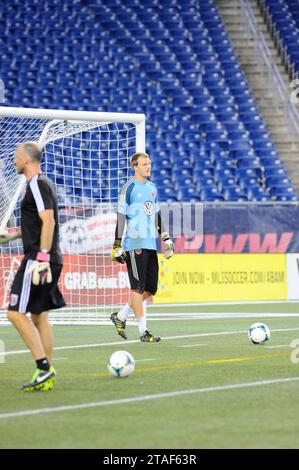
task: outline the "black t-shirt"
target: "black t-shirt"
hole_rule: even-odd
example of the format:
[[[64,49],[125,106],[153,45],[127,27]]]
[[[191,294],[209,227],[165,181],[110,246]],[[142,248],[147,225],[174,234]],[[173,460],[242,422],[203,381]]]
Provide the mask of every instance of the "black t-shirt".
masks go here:
[[[55,191],[51,181],[43,174],[40,174],[33,176],[27,185],[25,194],[21,204],[21,222],[22,238],[25,257],[29,259],[35,259],[38,251],[40,251],[40,239],[42,222],[39,216],[39,212],[49,209],[53,209],[54,213],[55,224],[53,240],[52,246],[50,252],[50,260],[54,263],[62,264],[62,256],[59,244],[58,211]]]

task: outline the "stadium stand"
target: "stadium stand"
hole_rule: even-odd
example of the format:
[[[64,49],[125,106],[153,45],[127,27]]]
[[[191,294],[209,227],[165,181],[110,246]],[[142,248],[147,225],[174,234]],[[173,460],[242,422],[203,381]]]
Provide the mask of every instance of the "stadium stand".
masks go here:
[[[85,0],[64,0],[62,4],[52,0],[3,0],[0,5],[0,77],[6,85],[6,105],[16,106],[145,113],[147,117],[147,149],[153,160],[152,180],[160,186],[160,201],[240,201],[297,200],[295,192],[264,124],[243,72],[237,60],[213,0]],[[70,179],[73,175],[60,175]],[[84,190],[90,195],[91,189]]]
[[[292,78],[298,78],[299,74],[299,54],[298,50],[299,38],[299,5],[297,0],[259,0],[259,4],[262,12],[270,28],[272,36],[275,41],[279,51],[282,57],[287,70]]]

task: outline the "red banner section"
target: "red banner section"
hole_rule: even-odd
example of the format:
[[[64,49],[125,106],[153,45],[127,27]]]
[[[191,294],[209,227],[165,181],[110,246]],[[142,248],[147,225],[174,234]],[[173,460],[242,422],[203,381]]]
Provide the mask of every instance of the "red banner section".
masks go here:
[[[91,306],[120,305],[127,302],[128,298],[129,281],[127,276],[126,267],[112,261],[110,256],[102,255],[64,255],[64,266],[60,281],[60,286],[68,306]]]
[[[63,271],[59,283],[60,288],[63,293],[67,306],[72,307],[115,305],[121,305],[127,302],[128,298],[129,284],[126,267],[117,263],[113,263],[110,256],[102,255],[65,255]],[[3,308],[7,307],[12,283],[15,274],[20,264],[21,256],[0,255],[0,266],[2,274],[0,277],[0,306]]]

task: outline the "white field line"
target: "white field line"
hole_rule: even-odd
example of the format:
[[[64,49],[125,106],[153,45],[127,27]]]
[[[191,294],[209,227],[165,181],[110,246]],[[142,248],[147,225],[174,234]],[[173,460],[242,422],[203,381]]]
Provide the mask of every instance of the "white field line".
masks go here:
[[[181,321],[208,320],[231,319],[269,318],[299,318],[299,313],[286,313],[282,312],[272,313],[266,313],[262,312],[258,313],[227,313],[205,312],[195,312],[183,313],[170,312],[166,313],[148,313],[147,316],[148,320],[159,321]],[[75,316],[71,317],[66,317],[62,315],[55,314],[55,316],[49,316],[51,324],[57,326],[67,326],[75,328],[79,326],[111,326],[111,321],[107,319],[107,315],[97,313],[95,314],[79,318]],[[0,326],[5,327],[12,326],[5,317],[0,317]],[[128,325],[135,325],[137,321],[133,318],[129,318],[127,322]]]
[[[194,347],[207,346],[207,344],[202,344],[202,343],[200,344],[185,345],[177,346],[180,348],[190,348]]]
[[[174,312],[160,312],[156,313],[152,312],[147,312],[147,317],[155,317],[174,316],[183,317],[186,315],[194,316],[203,315],[221,315],[225,316],[230,315],[238,316],[242,317],[244,315],[266,315],[270,316],[275,315],[284,315],[299,316],[299,312],[289,312],[291,313],[285,312],[210,312],[208,311],[204,312],[200,312],[192,311],[188,312],[182,311],[178,312],[172,311]],[[107,318],[107,316],[102,314],[103,318]],[[132,313],[129,318],[133,318]]]
[[[165,307],[165,308],[174,306],[178,308],[182,306],[208,306],[213,305],[211,306],[217,305],[221,306],[232,305],[242,305],[247,304],[251,305],[262,304],[294,304],[299,303],[299,299],[297,300],[270,300],[244,301],[210,302],[180,303],[171,303],[163,304],[165,303],[157,304],[159,303],[148,304],[148,308],[161,308]]]
[[[197,317],[203,316],[210,317],[219,316],[224,318],[227,317],[235,317],[239,318],[248,317],[262,316],[273,317],[279,316],[290,317],[299,317],[299,313],[288,313],[280,312],[272,313],[266,312],[268,313],[262,312],[251,313],[233,312],[180,312],[164,312],[162,313],[147,313],[147,318],[152,319],[167,317],[175,317],[179,318],[192,317],[192,316]]]
[[[219,386],[175,391],[156,394],[151,394],[134,397],[115,400],[110,400],[61,406],[28,410],[0,414],[0,420],[3,420],[12,418],[34,416],[45,414],[59,413],[63,412],[104,407],[127,404],[160,399],[170,398],[182,396],[231,390],[242,389],[253,387],[278,384],[298,381],[299,377],[291,377],[287,378],[281,378],[236,384],[234,384]]]
[[[139,359],[135,361],[139,363],[140,362],[154,361],[156,359],[152,358],[147,358],[143,359]]]
[[[111,346],[115,346],[122,345],[123,347],[130,344],[135,344],[140,343],[140,340],[123,340],[121,341],[110,342],[104,343],[96,343],[76,345],[64,346],[56,347],[53,349],[57,351],[61,350],[78,349],[83,349],[99,347]],[[247,333],[247,330],[243,330],[239,331],[230,331],[207,333],[200,333],[194,334],[163,337],[163,341],[168,340],[172,340],[190,338],[201,337],[218,336],[229,335],[242,334]],[[29,350],[25,350],[14,350],[10,351],[0,352],[0,357],[4,355],[4,356],[29,353]],[[279,332],[298,331],[299,328],[283,328],[279,329],[271,329],[271,332]]]
[[[270,349],[277,348],[289,347],[290,349],[291,345],[289,344],[285,345],[274,345],[268,346],[269,345],[263,346]]]

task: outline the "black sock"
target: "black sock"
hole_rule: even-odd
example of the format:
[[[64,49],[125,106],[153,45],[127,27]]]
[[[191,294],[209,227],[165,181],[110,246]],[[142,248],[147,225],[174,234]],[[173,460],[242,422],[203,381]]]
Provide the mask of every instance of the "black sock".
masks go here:
[[[50,369],[50,365],[46,357],[36,360],[37,369],[38,367],[40,370],[47,371]]]

